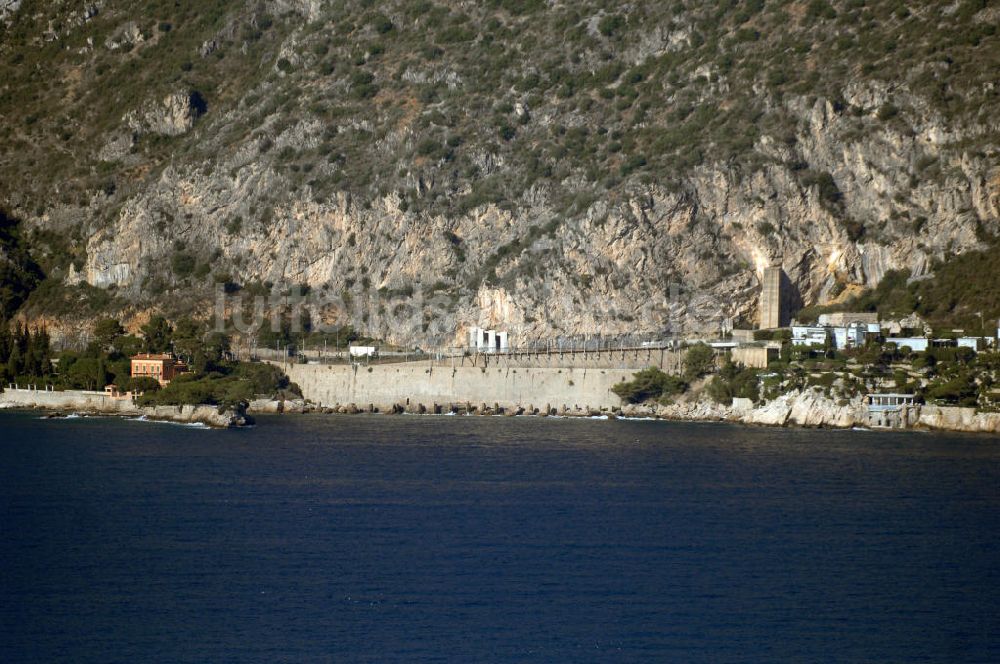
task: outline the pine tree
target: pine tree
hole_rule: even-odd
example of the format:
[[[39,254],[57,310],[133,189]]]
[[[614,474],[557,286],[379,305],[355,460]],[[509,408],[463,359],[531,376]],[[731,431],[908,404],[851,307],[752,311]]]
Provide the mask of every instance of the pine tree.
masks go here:
[[[49,341],[49,334],[42,328],[36,328],[32,331],[26,331],[26,350],[24,356],[24,373],[39,377],[48,376],[51,372]]]
[[[49,376],[52,372],[52,358],[51,339],[46,327],[43,326],[37,330],[34,339],[34,343],[39,360],[40,368],[40,375]]]
[[[16,342],[13,346],[7,362],[9,371],[12,375],[17,376],[23,374],[24,360],[19,346]]]
[[[96,385],[94,389],[103,389],[109,382],[109,378],[104,359],[103,357],[98,360],[96,372]]]
[[[0,363],[7,364],[12,349],[13,339],[9,329],[7,325],[0,324]]]
[[[14,335],[14,343],[18,349],[22,358],[26,354],[29,340],[28,338],[29,334],[27,328],[18,322]]]

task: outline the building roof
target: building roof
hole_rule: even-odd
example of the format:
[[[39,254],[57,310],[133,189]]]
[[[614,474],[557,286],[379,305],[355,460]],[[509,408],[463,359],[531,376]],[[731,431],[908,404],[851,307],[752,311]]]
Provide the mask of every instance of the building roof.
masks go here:
[[[131,357],[132,360],[174,360],[173,354],[163,353],[158,354],[150,353],[140,353]]]

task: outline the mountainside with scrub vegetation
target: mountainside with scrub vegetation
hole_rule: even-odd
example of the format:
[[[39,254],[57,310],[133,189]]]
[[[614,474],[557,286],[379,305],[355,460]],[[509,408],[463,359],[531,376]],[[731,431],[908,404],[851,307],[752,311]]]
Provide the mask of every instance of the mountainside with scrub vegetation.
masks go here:
[[[318,316],[373,337],[409,344],[457,343],[470,325],[510,330],[514,344],[556,336],[701,333],[718,330],[721,320],[754,323],[761,270],[772,263],[784,267],[800,307],[871,298],[890,290],[920,300],[944,326],[1000,316],[989,270],[968,270],[949,282],[948,302],[938,302],[933,280],[957,258],[993,268],[1000,222],[1000,4],[995,0],[909,2],[901,0],[579,1],[164,0],[0,1],[0,306],[70,342],[96,318],[113,315],[134,331],[152,316],[207,318],[219,283],[232,298],[300,286],[316,295]]]

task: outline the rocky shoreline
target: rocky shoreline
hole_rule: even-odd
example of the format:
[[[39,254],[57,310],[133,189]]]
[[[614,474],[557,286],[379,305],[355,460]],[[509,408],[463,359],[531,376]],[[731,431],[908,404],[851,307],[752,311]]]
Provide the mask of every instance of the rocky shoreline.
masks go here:
[[[73,410],[69,411],[44,407],[19,407],[11,408],[45,412],[47,418],[58,419],[76,416],[89,417],[115,417],[162,422],[192,426],[201,426],[213,429],[224,429],[251,426],[255,423],[251,416],[239,415],[229,410],[219,414],[214,406],[201,406],[183,405],[140,409],[136,411],[119,411],[111,412],[91,409]],[[170,412],[165,412],[161,409],[170,409]]]
[[[8,409],[24,409],[37,410],[54,414],[74,414],[108,416],[119,416],[185,424],[200,424],[213,428],[232,428],[253,424],[253,419],[243,407],[230,407],[221,409],[217,406],[201,405],[137,406],[129,400],[108,398],[104,393],[80,391],[59,391],[8,389],[0,394],[0,407]]]
[[[306,400],[273,401],[261,400],[250,402],[249,411],[256,413],[297,414],[309,413],[342,414],[415,414],[501,416],[540,416],[619,419],[626,418],[689,422],[722,422],[758,426],[850,429],[871,427],[867,407],[862,398],[834,401],[818,389],[792,392],[759,406],[746,399],[735,399],[733,404],[728,406],[708,401],[698,401],[670,404],[629,404],[613,409],[543,405],[539,408],[533,405],[508,408],[498,405],[462,403],[440,404],[405,403],[385,404],[337,404],[333,406],[319,406]],[[912,408],[908,427],[893,430],[925,430],[1000,434],[1000,413],[986,413],[967,408],[924,405]]]
[[[409,400],[405,403],[320,406],[303,399],[289,400],[257,399],[242,407],[220,409],[210,405],[192,405],[139,407],[129,401],[105,399],[101,393],[8,390],[0,394],[0,407],[38,410],[58,415],[75,414],[132,417],[186,424],[200,424],[213,428],[231,428],[253,425],[253,414],[400,414],[563,417],[615,419],[624,418],[690,422],[722,422],[758,426],[849,429],[871,427],[867,407],[861,398],[835,401],[818,389],[788,393],[766,403],[757,405],[746,399],[735,399],[731,406],[700,400],[665,405],[652,403],[626,405],[612,409],[548,404],[508,407],[498,404],[474,403],[423,404]],[[907,419],[908,426],[897,430],[924,430],[1000,434],[1000,413],[979,412],[971,408],[920,405],[912,408]]]

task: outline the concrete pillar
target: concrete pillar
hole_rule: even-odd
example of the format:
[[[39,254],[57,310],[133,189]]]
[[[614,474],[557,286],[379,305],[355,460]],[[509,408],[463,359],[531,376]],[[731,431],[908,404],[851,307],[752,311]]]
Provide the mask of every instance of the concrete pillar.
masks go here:
[[[767,329],[780,327],[782,322],[782,296],[781,287],[783,272],[780,266],[765,268],[762,280],[762,287],[760,299],[759,312],[760,319],[759,323],[761,328]]]

